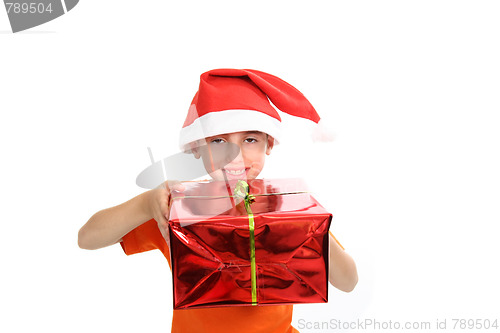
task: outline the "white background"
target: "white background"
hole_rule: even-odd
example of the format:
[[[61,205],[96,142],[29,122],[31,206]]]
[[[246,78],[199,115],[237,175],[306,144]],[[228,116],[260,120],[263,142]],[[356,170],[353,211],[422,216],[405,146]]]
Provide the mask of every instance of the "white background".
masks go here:
[[[264,177],[300,176],[307,179],[319,199],[334,215],[332,230],[357,262],[360,278],[356,291],[348,294],[330,289],[330,303],[295,306],[293,323],[371,318],[380,321],[430,321],[448,319],[448,329],[452,318],[499,319],[499,274],[500,164],[500,78],[500,5],[494,1],[299,1],[154,1],[82,0],[69,14],[25,32],[12,34],[5,11],[0,10],[0,178],[1,332],[168,332],[171,324],[171,280],[167,263],[159,251],[126,257],[118,245],[92,252],[77,248],[77,230],[97,211],[123,202],[143,191],[135,185],[135,176],[149,164],[148,145],[158,159],[177,152],[177,136],[202,72],[216,67],[253,68],[275,74],[302,90],[337,136],[333,143],[312,145],[305,130],[296,129],[290,120],[289,140],[276,148],[267,161]]]

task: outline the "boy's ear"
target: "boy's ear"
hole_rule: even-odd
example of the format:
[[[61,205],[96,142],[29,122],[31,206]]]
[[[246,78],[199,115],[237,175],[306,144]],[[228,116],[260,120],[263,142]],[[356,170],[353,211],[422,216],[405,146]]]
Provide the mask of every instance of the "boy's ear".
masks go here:
[[[196,159],[199,159],[201,155],[200,155],[197,144],[195,143],[197,142],[192,142],[190,143],[189,144],[190,148],[193,154]]]
[[[267,143],[266,154],[269,155],[270,155],[271,152],[273,147],[274,147],[274,142],[275,142],[273,137],[268,135],[267,138]]]

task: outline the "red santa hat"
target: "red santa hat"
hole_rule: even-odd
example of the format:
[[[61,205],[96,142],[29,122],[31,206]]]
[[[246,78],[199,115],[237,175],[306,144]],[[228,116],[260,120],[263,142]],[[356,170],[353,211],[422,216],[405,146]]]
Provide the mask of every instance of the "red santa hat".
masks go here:
[[[319,125],[320,117],[314,108],[301,92],[286,82],[277,77],[270,74],[255,70],[243,69],[216,69],[201,74],[199,89],[195,95],[189,109],[188,114],[180,134],[180,148],[186,152],[190,151],[189,143],[208,137],[228,133],[244,131],[260,131],[266,133],[275,139],[275,144],[279,143],[281,119],[278,113],[270,104],[269,100],[281,111],[291,115],[309,120]],[[327,141],[333,139],[323,128],[318,127],[313,136],[314,140]]]

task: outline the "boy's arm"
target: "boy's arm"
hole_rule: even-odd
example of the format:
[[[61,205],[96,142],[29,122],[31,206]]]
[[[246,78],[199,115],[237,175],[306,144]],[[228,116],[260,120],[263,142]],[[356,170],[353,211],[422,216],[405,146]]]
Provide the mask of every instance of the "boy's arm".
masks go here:
[[[116,243],[120,241],[122,237],[135,228],[145,222],[151,219],[146,208],[146,203],[148,200],[149,191],[143,193],[120,205],[102,210],[93,215],[85,225],[80,230],[78,234],[78,244],[80,248],[92,250],[108,246]]]
[[[329,282],[335,287],[343,291],[348,292],[352,291],[356,285],[358,281],[357,269],[354,261],[351,256],[346,253],[330,232],[329,237]]]
[[[120,205],[102,210],[93,215],[85,225],[80,230],[78,234],[78,244],[80,248],[87,249],[97,249],[111,245],[121,241],[122,237],[140,225],[154,218],[158,223],[160,230],[163,234],[168,222],[164,216],[168,216],[169,210],[168,204],[169,200],[170,192],[166,183],[157,188],[143,193]],[[179,184],[172,187],[173,190],[183,191],[183,186]]]

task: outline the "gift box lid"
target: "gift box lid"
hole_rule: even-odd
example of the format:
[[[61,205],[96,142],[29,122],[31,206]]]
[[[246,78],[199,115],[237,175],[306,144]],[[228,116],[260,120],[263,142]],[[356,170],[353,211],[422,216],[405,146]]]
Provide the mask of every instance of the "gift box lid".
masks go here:
[[[184,192],[173,192],[171,201],[170,220],[185,225],[198,222],[208,221],[212,218],[223,216],[228,219],[247,215],[243,202],[243,198],[234,193],[237,186],[237,181],[221,182],[215,181],[213,182],[189,182],[183,183],[186,188]],[[328,212],[311,196],[304,181],[298,178],[288,178],[286,179],[256,179],[248,181],[249,194],[253,196],[251,207],[254,214],[267,214],[305,215],[324,214]],[[284,195],[293,196],[295,200],[282,200]]]

